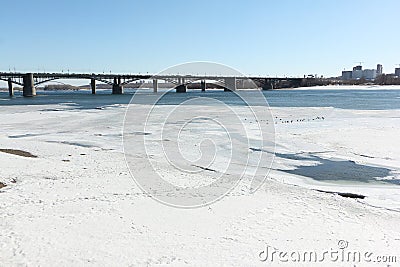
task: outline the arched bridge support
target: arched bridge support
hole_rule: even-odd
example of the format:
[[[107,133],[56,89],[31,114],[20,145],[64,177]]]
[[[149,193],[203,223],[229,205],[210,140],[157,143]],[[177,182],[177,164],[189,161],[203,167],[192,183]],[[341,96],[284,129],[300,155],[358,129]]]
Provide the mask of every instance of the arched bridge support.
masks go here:
[[[123,94],[123,85],[121,83],[121,78],[119,77],[114,77],[114,82],[112,88],[112,94]]]
[[[32,73],[28,73],[23,76],[23,96],[26,97],[31,97],[36,96],[36,90],[34,86],[34,80],[33,75]]]

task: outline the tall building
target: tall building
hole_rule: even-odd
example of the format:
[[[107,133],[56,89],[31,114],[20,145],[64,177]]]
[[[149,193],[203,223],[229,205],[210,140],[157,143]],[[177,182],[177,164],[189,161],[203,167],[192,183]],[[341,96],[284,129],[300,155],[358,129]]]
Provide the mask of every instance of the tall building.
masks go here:
[[[395,76],[396,76],[400,77],[400,68],[395,68]]]
[[[352,79],[361,79],[363,76],[362,66],[360,65],[353,67],[352,75]]]
[[[342,71],[342,77],[341,75],[342,80],[357,80],[361,79],[370,80],[375,80],[377,76],[382,75],[383,73],[383,68],[381,64],[377,64],[377,69],[367,69],[363,70],[363,67],[360,65],[355,66],[352,71],[345,71],[347,70]],[[397,69],[399,70],[396,69],[398,73],[396,75],[400,76],[400,68]]]
[[[352,78],[352,71],[342,71],[342,80],[351,80]]]
[[[377,76],[377,70],[373,69],[366,69],[362,71],[364,72],[363,73],[362,77],[366,79],[367,80],[374,80]]]
[[[383,66],[380,64],[378,64],[377,67],[377,71],[376,72],[377,76],[384,74],[383,73]]]

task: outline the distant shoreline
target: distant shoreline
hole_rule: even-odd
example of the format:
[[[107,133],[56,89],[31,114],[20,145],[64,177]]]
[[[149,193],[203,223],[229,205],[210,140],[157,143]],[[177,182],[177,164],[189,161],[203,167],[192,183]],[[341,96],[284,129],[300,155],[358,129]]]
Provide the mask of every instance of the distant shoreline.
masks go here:
[[[302,87],[284,88],[270,89],[264,91],[268,91],[297,90],[352,90],[400,90],[400,85],[328,85],[326,86],[320,86]],[[70,89],[51,89],[37,88],[38,91],[89,91],[92,90],[88,88]],[[126,87],[126,89],[132,89],[151,90],[151,88],[136,88]],[[8,92],[8,88],[0,88],[0,92]],[[22,88],[14,88],[14,91],[18,91],[18,92],[22,91]],[[109,90],[112,88],[99,88],[96,90]],[[207,90],[218,90],[218,88],[210,88]],[[254,89],[237,89],[240,90],[256,90]],[[201,90],[199,89],[188,89],[191,90]],[[257,88],[260,90],[262,88]]]
[[[304,87],[293,88],[273,89],[276,90],[400,90],[400,85],[327,85],[329,86],[324,86]]]

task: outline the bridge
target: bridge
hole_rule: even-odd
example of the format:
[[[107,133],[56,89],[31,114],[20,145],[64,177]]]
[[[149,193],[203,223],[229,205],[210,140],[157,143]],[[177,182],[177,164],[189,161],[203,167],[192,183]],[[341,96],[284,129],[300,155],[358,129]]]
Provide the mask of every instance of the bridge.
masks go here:
[[[101,82],[112,86],[112,94],[123,94],[125,85],[135,81],[152,79],[153,87],[153,92],[157,92],[159,80],[163,80],[171,83],[175,85],[176,92],[181,93],[186,92],[189,84],[200,81],[201,90],[205,91],[207,87],[207,81],[214,80],[223,87],[225,91],[232,91],[236,90],[238,84],[243,83],[247,80],[252,80],[258,86],[264,90],[275,89],[284,83],[286,87],[300,87],[301,85],[310,83],[310,78],[298,78],[246,77],[242,76],[238,77],[233,76],[181,75],[168,75],[114,74],[104,74],[54,73],[30,73],[8,72],[0,72],[0,80],[7,82],[10,96],[14,96],[14,85],[22,86],[23,90],[23,96],[28,97],[36,96],[36,87],[44,83],[60,79],[85,79],[90,80],[92,94],[96,94],[96,82]]]

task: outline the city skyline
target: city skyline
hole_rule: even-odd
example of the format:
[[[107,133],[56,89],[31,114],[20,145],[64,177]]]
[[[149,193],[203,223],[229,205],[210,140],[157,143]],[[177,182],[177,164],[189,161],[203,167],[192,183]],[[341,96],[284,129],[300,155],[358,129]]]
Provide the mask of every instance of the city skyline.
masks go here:
[[[151,1],[121,1],[117,2],[101,1],[87,1],[80,3],[76,1],[61,2],[55,6],[49,0],[35,1],[16,1],[2,4],[1,25],[7,25],[0,36],[0,71],[14,70],[25,72],[57,72],[69,70],[79,72],[156,73],[167,67],[184,62],[197,61],[219,62],[235,68],[248,75],[291,76],[315,74],[331,77],[339,76],[341,71],[355,65],[357,61],[364,61],[363,66],[372,67],[379,63],[384,66],[384,72],[392,73],[399,61],[395,56],[400,38],[397,34],[397,11],[400,3],[396,1],[382,1],[377,5],[375,1],[337,1],[333,3],[315,3],[311,1],[253,1],[232,4],[228,1],[193,3],[186,5],[181,1]],[[19,16],[15,16],[15,10],[19,11]]]

